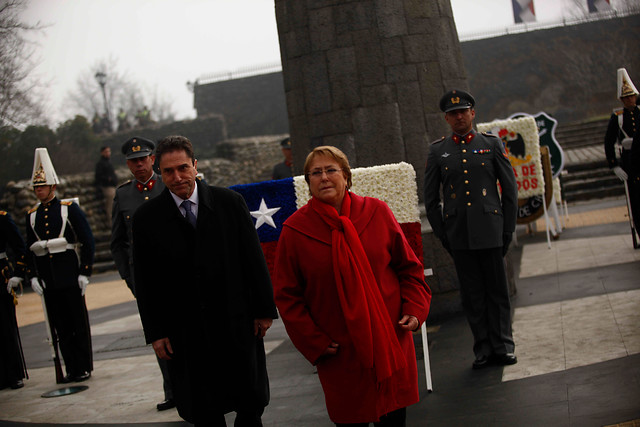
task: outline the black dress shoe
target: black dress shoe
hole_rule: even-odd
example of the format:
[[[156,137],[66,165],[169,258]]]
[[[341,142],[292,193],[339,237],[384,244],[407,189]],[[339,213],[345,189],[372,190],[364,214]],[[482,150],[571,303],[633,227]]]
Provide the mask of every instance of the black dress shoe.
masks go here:
[[[476,370],[479,369],[485,368],[485,367],[489,366],[489,357],[485,355],[477,355],[472,365],[472,369]]]
[[[61,381],[61,383],[66,384],[70,383],[74,381],[74,376],[71,375],[71,374],[67,374]]]
[[[517,363],[517,357],[512,353],[507,353],[505,354],[498,354],[494,355],[494,359],[496,364],[505,366],[506,365],[513,365]]]
[[[24,383],[23,380],[17,380],[17,381],[11,384],[10,387],[12,389],[18,389],[24,387]]]
[[[156,405],[158,411],[162,411],[170,409],[176,407],[175,403],[173,399],[168,399],[161,402]]]
[[[86,371],[78,375],[73,377],[73,381],[76,382],[82,382],[87,380],[91,377],[91,373]]]

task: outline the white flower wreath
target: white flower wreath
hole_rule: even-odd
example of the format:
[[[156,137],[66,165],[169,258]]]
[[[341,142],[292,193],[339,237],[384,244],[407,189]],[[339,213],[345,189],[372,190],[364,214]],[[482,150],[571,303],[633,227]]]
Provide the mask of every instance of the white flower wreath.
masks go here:
[[[528,116],[515,119],[503,120],[499,120],[487,123],[478,124],[478,131],[491,133],[499,137],[505,142],[516,140],[519,136],[523,139],[525,152],[523,157],[510,152],[507,148],[509,159],[513,167],[518,186],[518,199],[526,199],[535,196],[544,194],[544,178],[541,160],[538,130],[534,117]]]

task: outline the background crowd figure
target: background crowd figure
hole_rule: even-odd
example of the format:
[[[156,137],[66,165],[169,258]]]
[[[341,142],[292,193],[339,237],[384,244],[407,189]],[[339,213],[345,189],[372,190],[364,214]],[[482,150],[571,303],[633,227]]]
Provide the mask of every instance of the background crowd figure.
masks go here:
[[[117,121],[117,132],[127,131],[128,130],[147,127],[153,123],[151,116],[151,112],[146,105],[142,108],[138,109],[132,121],[127,113],[124,109],[120,108],[116,117]],[[112,133],[114,130],[110,119],[107,113],[100,114],[96,112],[92,119],[92,130],[96,135]]]

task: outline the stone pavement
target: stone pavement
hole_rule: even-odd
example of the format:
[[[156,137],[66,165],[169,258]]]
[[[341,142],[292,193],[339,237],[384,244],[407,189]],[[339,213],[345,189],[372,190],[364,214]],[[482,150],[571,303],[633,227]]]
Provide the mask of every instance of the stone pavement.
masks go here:
[[[624,199],[616,198],[569,205],[563,233],[548,249],[543,222],[538,221],[536,234],[528,234],[524,226],[518,226],[518,247],[512,248],[517,280],[517,294],[514,298],[514,335],[519,364],[507,367],[492,367],[479,371],[472,371],[471,335],[465,319],[460,315],[429,325],[429,347],[433,386],[432,394],[426,391],[423,360],[419,360],[421,401],[408,409],[408,426],[596,426],[615,425],[640,419],[640,251],[632,248]],[[151,349],[145,346],[135,303],[124,283],[111,274],[94,277],[86,295],[92,327],[95,369],[86,391],[58,398],[41,398],[42,393],[62,387],[56,384],[38,297],[26,291],[17,309],[30,378],[21,390],[0,390],[0,426],[13,425],[47,426],[64,424],[177,426],[190,424],[181,421],[175,410],[157,412],[154,405],[162,399],[161,377]],[[267,356],[272,398],[263,418],[265,426],[331,426],[315,369],[294,349],[280,321],[276,321],[267,336]],[[417,347],[422,348],[420,336],[416,335]],[[226,417],[232,425],[233,413]]]

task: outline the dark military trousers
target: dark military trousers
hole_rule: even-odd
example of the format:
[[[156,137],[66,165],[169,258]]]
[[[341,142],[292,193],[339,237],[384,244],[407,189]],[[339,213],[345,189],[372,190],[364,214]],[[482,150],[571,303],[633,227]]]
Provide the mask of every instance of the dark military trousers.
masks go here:
[[[12,295],[5,292],[5,285],[4,281],[0,281],[0,389],[10,386],[26,377],[26,373],[22,355],[22,351],[18,333],[18,326],[16,320],[15,307]]]
[[[476,356],[498,354],[513,353],[515,347],[512,335],[511,310],[504,260],[501,247],[487,249],[471,250],[452,250],[453,257],[460,285],[460,291],[463,307],[474,338],[473,352]]]
[[[89,321],[84,298],[79,287],[50,290],[46,288],[44,292],[46,306],[50,324],[55,330],[58,336],[60,350],[68,375],[77,376],[93,370],[92,348],[91,341]]]

